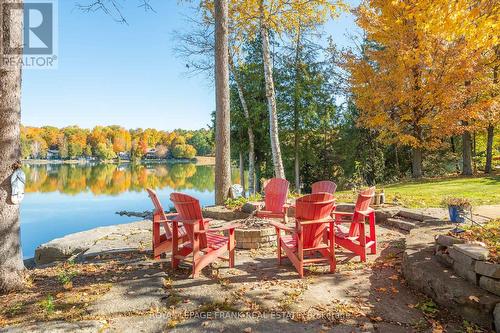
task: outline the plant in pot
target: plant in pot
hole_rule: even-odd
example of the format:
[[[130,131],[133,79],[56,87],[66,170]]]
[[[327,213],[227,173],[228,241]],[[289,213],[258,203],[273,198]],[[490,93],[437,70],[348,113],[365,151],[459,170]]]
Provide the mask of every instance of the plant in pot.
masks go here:
[[[450,222],[458,224],[465,222],[465,217],[466,211],[471,209],[472,206],[470,200],[466,198],[449,197],[445,197],[442,202],[443,205],[448,208],[449,215],[450,219]],[[451,230],[456,233],[462,232],[463,230],[458,228],[458,226]]]

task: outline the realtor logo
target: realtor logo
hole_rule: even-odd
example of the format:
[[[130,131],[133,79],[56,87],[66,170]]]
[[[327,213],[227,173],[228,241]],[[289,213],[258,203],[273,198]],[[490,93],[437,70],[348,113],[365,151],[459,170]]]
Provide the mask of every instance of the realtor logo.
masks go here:
[[[25,0],[24,5],[18,2],[10,1],[6,1],[2,6],[2,46],[3,66],[13,65],[22,61],[23,68],[34,68],[51,69],[57,67],[57,10],[57,3],[52,0]],[[22,42],[19,41],[19,29],[22,28]],[[17,22],[21,16],[23,21],[22,26]]]
[[[24,10],[24,54],[52,54],[53,50],[53,33],[54,29],[53,22],[53,3],[25,3]]]

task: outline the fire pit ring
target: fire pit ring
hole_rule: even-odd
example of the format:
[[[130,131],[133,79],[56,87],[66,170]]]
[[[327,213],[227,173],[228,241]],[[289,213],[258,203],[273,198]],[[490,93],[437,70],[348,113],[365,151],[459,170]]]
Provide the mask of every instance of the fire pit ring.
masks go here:
[[[276,246],[277,238],[275,227],[274,227],[269,224],[269,220],[253,217],[252,216],[246,219],[238,220],[234,221],[235,223],[239,223],[243,225],[243,227],[235,229],[235,234],[236,248],[241,249],[255,249]]]

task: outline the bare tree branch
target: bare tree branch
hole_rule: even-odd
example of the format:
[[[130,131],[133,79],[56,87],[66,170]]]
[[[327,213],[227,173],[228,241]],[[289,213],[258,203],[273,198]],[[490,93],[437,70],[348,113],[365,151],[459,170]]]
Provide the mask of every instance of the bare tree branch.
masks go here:
[[[93,13],[101,11],[112,18],[116,22],[129,25],[123,12],[123,4],[126,0],[93,0],[87,3],[76,3],[76,7],[80,10],[86,13]],[[155,13],[157,12],[154,9],[150,4],[151,0],[135,0],[138,1],[138,8],[142,8],[146,11],[151,11]]]

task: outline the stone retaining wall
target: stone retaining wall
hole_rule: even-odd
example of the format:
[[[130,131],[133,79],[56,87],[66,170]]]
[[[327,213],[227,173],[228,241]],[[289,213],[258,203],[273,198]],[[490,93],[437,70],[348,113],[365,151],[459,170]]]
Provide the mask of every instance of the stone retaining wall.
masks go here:
[[[461,239],[446,235],[439,235],[436,239],[436,244],[435,253],[439,261],[444,265],[454,270],[457,274],[473,284],[496,295],[500,296],[500,264],[491,263],[487,261],[489,254],[487,249],[480,245],[476,244],[466,244]]]
[[[497,333],[500,333],[500,297],[480,287],[478,283],[470,283],[468,279],[472,279],[472,275],[466,272],[471,270],[460,271],[464,278],[460,277],[458,272],[451,268],[460,266],[475,269],[476,262],[485,262],[468,256],[469,260],[460,254],[454,256],[459,259],[454,259],[448,254],[444,255],[436,254],[436,247],[442,252],[444,252],[442,247],[453,248],[463,255],[464,247],[455,247],[459,244],[464,244],[454,238],[450,239],[441,237],[437,246],[434,235],[442,235],[453,227],[449,224],[438,221],[434,223],[428,223],[423,227],[411,230],[406,238],[406,248],[403,255],[402,266],[402,272],[408,284],[432,298],[439,305],[457,312],[467,320],[485,327],[495,328]],[[479,252],[474,254],[477,258],[481,258]],[[474,275],[478,274],[474,269]]]

